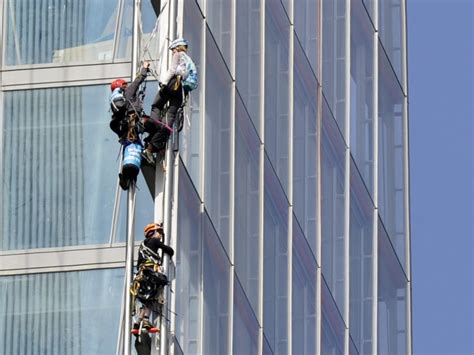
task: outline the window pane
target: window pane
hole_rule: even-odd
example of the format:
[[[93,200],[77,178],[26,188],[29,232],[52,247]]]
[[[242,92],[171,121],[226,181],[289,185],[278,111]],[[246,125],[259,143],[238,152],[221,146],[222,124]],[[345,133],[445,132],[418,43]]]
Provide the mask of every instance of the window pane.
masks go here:
[[[323,66],[322,80],[323,84],[323,92],[328,102],[330,108],[344,136],[345,128],[345,87],[346,83],[345,72],[346,58],[347,54],[345,48],[345,34],[346,8],[346,0],[322,0],[323,16],[323,42],[322,44]]]
[[[117,156],[119,149],[116,137],[109,128],[108,98],[110,93],[109,86],[89,86],[4,92],[3,159],[3,180],[1,188],[2,234],[1,249],[24,249],[107,243],[109,238],[118,170]]]
[[[229,316],[230,262],[206,213],[204,218],[203,241],[203,294],[204,300],[203,311],[204,315],[203,332],[203,354],[225,354],[229,353],[228,345],[229,339]]]
[[[263,318],[264,330],[270,346],[275,354],[287,354],[288,341],[287,328],[288,316],[287,312],[288,292],[288,203],[277,177],[267,158],[265,161],[265,190],[264,213],[265,217],[264,228],[264,310]]]
[[[404,193],[405,189],[404,182],[404,143],[403,114],[404,96],[393,71],[384,52],[380,49],[379,66],[379,172],[379,212],[384,225],[401,262],[405,266],[405,232]]]
[[[260,132],[260,75],[261,71],[260,60],[261,51],[260,50],[261,43],[260,38],[260,18],[261,14],[260,7],[261,7],[260,0],[247,0],[245,1],[236,1],[236,85],[239,92],[254,124],[258,132]]]
[[[378,231],[378,283],[379,287],[378,294],[378,349],[377,353],[384,354],[406,354],[407,348],[406,308],[407,279],[391,244],[383,225],[379,222]]]
[[[201,329],[200,316],[201,312],[200,305],[201,284],[202,272],[201,262],[202,234],[202,222],[200,210],[201,203],[189,177],[182,164],[180,165],[179,180],[178,207],[178,232],[176,256],[176,284],[174,292],[176,293],[176,314],[180,316],[176,318],[176,336],[182,349],[184,354],[198,354],[200,347],[200,340],[199,329]]]
[[[202,73],[202,53],[203,41],[202,30],[203,20],[202,15],[198,7],[194,1],[184,1],[184,37],[190,41],[189,54],[196,65],[200,82],[199,87],[190,93],[187,106],[185,110],[188,116],[185,120],[183,129],[180,138],[180,154],[191,178],[200,193],[201,180],[202,158],[200,154],[201,144],[201,121],[200,117],[201,111],[202,89],[204,85]]]
[[[332,117],[324,100],[323,103],[322,132],[322,153],[321,172],[322,194],[322,269],[324,276],[340,310],[341,314],[344,314],[344,281],[346,277],[344,265],[344,225],[345,215],[344,211],[345,189],[344,185],[345,175],[345,146],[341,135],[338,129],[335,121]]]
[[[217,231],[227,251],[229,250],[229,244],[230,184],[230,160],[231,124],[230,126],[232,81],[209,31],[207,31],[206,70],[206,106],[205,147],[205,193],[204,200],[206,208]]]
[[[319,12],[320,0],[294,0],[294,25],[297,38],[295,41],[295,45],[299,41],[308,59],[314,73],[318,76],[319,60],[318,50],[319,26]]]
[[[0,291],[2,302],[0,302],[0,325],[3,335],[0,339],[0,354],[49,354],[53,355],[74,354],[110,354],[116,347],[121,305],[123,294],[124,269],[105,269],[99,270],[0,277]]]
[[[394,69],[399,81],[402,82],[402,20],[404,15],[402,12],[401,0],[392,0],[390,1],[379,1],[378,7],[379,11],[379,34],[384,48]]]
[[[260,207],[259,200],[260,193],[259,184],[260,176],[259,169],[260,141],[240,98],[236,95],[236,115],[235,154],[235,193],[234,252],[234,260],[236,272],[256,314],[258,314],[259,276],[259,244]]]
[[[345,325],[344,323],[329,289],[323,277],[322,286],[322,304],[321,347],[321,354],[342,355],[344,354],[344,341]]]
[[[206,0],[207,8],[207,15],[206,19],[212,34],[224,58],[228,69],[232,67],[231,51],[232,31],[232,1],[224,0]]]
[[[351,83],[350,87],[351,93],[351,109],[350,113],[351,123],[351,138],[350,143],[351,153],[366,184],[370,193],[373,194],[373,170],[374,144],[373,140],[374,132],[374,104],[373,100],[374,88],[374,65],[373,60],[374,48],[373,44],[374,36],[373,28],[370,23],[367,13],[364,8],[361,0],[351,1]]]
[[[316,207],[317,193],[317,83],[301,46],[295,40],[294,57],[294,84],[293,131],[293,196],[294,212],[315,255],[317,252],[316,230],[317,228],[317,211]]]
[[[293,218],[293,229],[292,284],[292,354],[306,355],[311,355],[316,354],[316,273],[317,268],[316,261],[306,240],[295,218]]]
[[[289,165],[288,161],[289,143],[289,89],[288,85],[289,75],[289,47],[290,24],[282,5],[279,1],[266,1],[265,8],[266,12],[265,19],[265,134],[265,148],[271,162],[275,169],[285,191],[287,193],[288,185],[288,173]]]
[[[356,346],[361,354],[370,354],[372,351],[372,317],[373,301],[373,248],[373,224],[374,208],[371,200],[359,174],[352,160],[351,171],[350,233],[350,334]]]
[[[29,64],[83,62],[111,60],[119,2],[115,0],[80,0],[76,1],[62,0],[47,3],[43,1],[27,0],[9,0],[7,4],[5,14],[7,31],[6,32],[5,64],[9,66]]]
[[[242,354],[257,354],[258,352],[259,325],[248,300],[239,282],[237,277],[234,277],[234,293],[233,316],[233,354],[239,355]]]

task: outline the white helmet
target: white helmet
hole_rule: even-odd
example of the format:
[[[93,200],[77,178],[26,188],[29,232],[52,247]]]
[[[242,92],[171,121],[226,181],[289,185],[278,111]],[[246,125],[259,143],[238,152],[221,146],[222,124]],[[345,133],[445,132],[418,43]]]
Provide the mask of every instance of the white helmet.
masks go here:
[[[169,50],[171,50],[179,46],[183,46],[182,45],[187,47],[188,45],[188,41],[186,39],[182,38],[178,38],[171,42],[170,47],[169,45]]]

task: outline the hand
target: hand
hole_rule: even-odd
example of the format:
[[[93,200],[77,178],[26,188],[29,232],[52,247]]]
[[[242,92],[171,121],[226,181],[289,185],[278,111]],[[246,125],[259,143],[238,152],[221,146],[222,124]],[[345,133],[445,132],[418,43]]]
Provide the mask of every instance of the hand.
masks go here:
[[[147,69],[149,69],[150,65],[150,61],[144,61],[143,63],[143,67]]]

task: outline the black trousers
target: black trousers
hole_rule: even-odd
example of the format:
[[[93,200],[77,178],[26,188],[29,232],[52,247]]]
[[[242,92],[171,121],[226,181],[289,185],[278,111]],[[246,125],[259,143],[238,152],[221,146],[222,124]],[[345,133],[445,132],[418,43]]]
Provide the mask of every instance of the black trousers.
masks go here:
[[[149,137],[147,137],[146,142],[151,144],[155,152],[164,148],[172,131],[173,125],[175,121],[177,112],[183,102],[183,96],[181,82],[178,86],[176,90],[172,90],[176,83],[177,78],[173,77],[168,84],[160,89],[154,99],[151,108],[150,118],[144,121],[145,131],[149,133]],[[169,101],[169,107],[166,114],[163,118],[160,113]]]

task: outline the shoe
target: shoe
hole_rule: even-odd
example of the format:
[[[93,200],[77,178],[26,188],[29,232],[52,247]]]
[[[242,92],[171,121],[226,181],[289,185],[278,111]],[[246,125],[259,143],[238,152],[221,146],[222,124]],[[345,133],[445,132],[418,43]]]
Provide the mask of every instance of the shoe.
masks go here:
[[[153,154],[153,153],[146,149],[144,149],[141,154],[142,158],[146,164],[151,165],[155,165],[155,160]]]
[[[122,189],[126,191],[127,190],[129,189],[130,185],[130,180],[126,179],[120,172],[119,174],[119,184]]]

